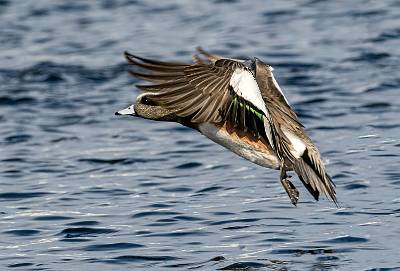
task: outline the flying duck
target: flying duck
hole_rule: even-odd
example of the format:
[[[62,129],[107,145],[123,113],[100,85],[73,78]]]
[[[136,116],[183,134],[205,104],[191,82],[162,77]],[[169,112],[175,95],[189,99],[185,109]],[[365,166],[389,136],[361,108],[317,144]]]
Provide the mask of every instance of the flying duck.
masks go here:
[[[296,206],[299,198],[299,192],[290,180],[287,171],[295,171],[303,184],[317,201],[322,193],[337,205],[336,192],[331,178],[327,173],[318,150],[306,133],[296,114],[292,109],[273,75],[271,66],[257,58],[246,60],[232,59],[209,53],[198,47],[198,53],[193,58],[193,63],[166,62],[144,58],[125,52],[126,60],[136,68],[129,71],[136,78],[152,83],[136,86],[143,91],[136,99],[135,103],[127,108],[117,112],[116,115],[129,115],[152,120],[176,122],[199,131],[205,136],[251,162],[267,168],[280,170],[280,181],[290,199],[292,204]]]

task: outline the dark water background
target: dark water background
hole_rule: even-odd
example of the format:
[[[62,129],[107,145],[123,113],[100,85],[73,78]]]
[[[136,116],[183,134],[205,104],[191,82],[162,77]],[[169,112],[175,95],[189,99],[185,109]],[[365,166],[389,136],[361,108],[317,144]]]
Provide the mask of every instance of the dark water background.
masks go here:
[[[400,270],[400,133],[399,126],[400,96],[400,1],[143,1],[139,0],[57,1],[0,0],[0,269],[31,270],[228,270],[236,269],[277,270],[385,270]],[[113,112],[130,104],[138,93],[134,86],[135,80],[129,76],[122,52],[126,50],[149,57],[187,61],[197,45],[228,56],[258,56],[274,66],[277,78],[310,134],[319,146],[337,186],[341,209],[325,200],[316,203],[301,187],[301,202],[297,208],[292,207],[278,180],[278,172],[257,167],[214,144],[196,132],[177,125],[114,116]]]

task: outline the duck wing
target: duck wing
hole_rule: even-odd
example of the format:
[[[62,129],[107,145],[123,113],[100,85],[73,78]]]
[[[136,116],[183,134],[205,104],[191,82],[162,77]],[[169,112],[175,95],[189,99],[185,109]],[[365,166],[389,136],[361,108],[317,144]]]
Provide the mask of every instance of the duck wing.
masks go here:
[[[187,64],[172,62],[165,62],[147,59],[126,53],[127,61],[144,72],[129,71],[134,77],[155,83],[148,85],[138,85],[138,87],[147,93],[146,98],[152,102],[174,112],[177,116],[187,118],[193,123],[210,123],[221,124],[227,122],[231,123],[237,129],[251,133],[255,136],[270,138],[270,123],[266,120],[270,119],[269,113],[266,108],[252,70],[245,63],[230,59],[219,59],[214,62],[198,62],[191,64]]]
[[[300,179],[305,186],[317,201],[320,194],[324,194],[332,199],[337,204],[336,194],[333,181],[327,173],[318,149],[306,133],[296,114],[292,109],[272,73],[272,67],[257,59],[255,60],[256,80],[262,94],[263,99],[274,123],[276,142],[274,149],[279,157],[283,159],[289,160]]]

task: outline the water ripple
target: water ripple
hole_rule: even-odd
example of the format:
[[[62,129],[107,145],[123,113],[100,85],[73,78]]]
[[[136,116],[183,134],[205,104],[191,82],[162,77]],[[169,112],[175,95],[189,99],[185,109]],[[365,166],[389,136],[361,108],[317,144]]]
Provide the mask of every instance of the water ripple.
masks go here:
[[[116,230],[107,228],[98,228],[80,227],[76,227],[72,228],[67,228],[61,231],[58,235],[64,235],[64,238],[72,238],[86,236],[95,236],[103,234],[108,234],[117,232]]]
[[[109,244],[104,244],[90,245],[85,247],[84,250],[89,251],[103,251],[122,250],[127,249],[138,248],[143,247],[143,245],[132,243],[111,243]]]

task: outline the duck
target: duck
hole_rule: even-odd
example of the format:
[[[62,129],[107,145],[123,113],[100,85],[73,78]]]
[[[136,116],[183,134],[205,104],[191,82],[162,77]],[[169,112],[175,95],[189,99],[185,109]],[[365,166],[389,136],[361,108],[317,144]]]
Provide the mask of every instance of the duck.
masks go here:
[[[328,174],[318,149],[306,132],[297,115],[290,105],[274,76],[273,67],[258,58],[240,59],[229,58],[207,52],[199,46],[190,63],[164,61],[141,57],[125,52],[125,58],[133,68],[128,72],[135,77],[148,83],[135,85],[141,92],[132,105],[115,113],[116,115],[131,116],[157,121],[175,122],[198,131],[206,137],[236,154],[264,168],[279,170],[279,180],[293,205],[297,206],[300,192],[291,181],[287,172],[294,171],[303,185],[316,201],[323,195],[338,205],[334,183]]]

